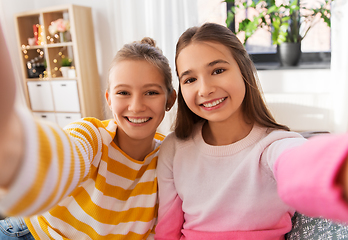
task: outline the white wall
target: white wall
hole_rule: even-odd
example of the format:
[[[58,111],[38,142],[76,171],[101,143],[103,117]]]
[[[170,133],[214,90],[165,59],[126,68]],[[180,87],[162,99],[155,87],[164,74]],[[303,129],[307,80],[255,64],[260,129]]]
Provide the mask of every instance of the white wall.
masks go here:
[[[278,122],[286,125],[295,131],[332,131],[332,114],[331,83],[331,69],[292,69],[290,70],[262,70],[258,71],[260,82],[267,102],[270,110]]]

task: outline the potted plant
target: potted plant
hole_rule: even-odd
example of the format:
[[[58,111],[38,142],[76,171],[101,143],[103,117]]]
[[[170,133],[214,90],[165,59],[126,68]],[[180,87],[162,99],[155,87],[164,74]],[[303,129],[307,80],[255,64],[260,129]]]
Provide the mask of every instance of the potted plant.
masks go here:
[[[244,43],[260,28],[265,29],[271,33],[272,39],[272,43],[277,45],[277,50],[280,60],[283,65],[297,65],[301,54],[301,42],[306,36],[309,30],[322,19],[329,27],[331,26],[330,21],[331,12],[329,6],[332,0],[324,0],[322,4],[318,1],[318,8],[307,8],[298,3],[298,0],[291,0],[286,4],[276,5],[274,0],[253,0],[249,5],[245,2],[230,0],[226,0],[224,1],[234,3],[234,5],[228,12],[226,22],[228,27],[233,22],[236,12],[240,10],[252,9],[256,13],[252,19],[247,18],[240,22],[235,33],[244,32],[245,34]]]
[[[62,72],[62,76],[66,78],[69,78],[69,70],[71,69],[72,63],[72,59],[71,59],[67,57],[62,57],[60,65],[61,65],[60,71]]]

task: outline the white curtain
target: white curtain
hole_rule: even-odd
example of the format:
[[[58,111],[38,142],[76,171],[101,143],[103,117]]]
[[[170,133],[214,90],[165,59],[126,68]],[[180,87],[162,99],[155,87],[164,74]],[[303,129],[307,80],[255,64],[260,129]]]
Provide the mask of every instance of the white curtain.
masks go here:
[[[172,69],[174,86],[177,90],[178,84],[176,77],[174,61],[175,55],[175,46],[178,39],[183,32],[189,27],[198,25],[198,13],[197,0],[133,0],[121,1],[109,0],[108,18],[110,19],[110,35],[113,40],[113,49],[117,51],[125,44],[137,40],[141,40],[144,36],[153,38],[156,42],[158,47],[162,49],[165,56],[169,59]],[[176,104],[173,109],[168,113],[159,128],[160,132],[165,134],[169,133],[171,124],[172,124],[176,110]]]
[[[174,58],[175,52],[175,46],[179,37],[187,28],[199,25],[206,21],[217,21],[223,23],[226,16],[226,7],[221,0],[104,0],[100,1],[90,0],[60,0],[58,4],[56,0],[17,0],[13,1],[5,0],[0,0],[0,21],[2,25],[6,30],[6,38],[11,56],[13,57],[14,67],[19,84],[23,82],[20,76],[21,67],[18,65],[19,59],[15,28],[14,14],[27,11],[61,5],[73,4],[91,7],[92,11],[96,45],[96,51],[102,91],[106,89],[107,74],[111,60],[117,51],[125,44],[137,40],[141,40],[144,36],[151,37],[156,40],[157,44],[170,61],[173,74],[174,87],[177,89],[178,83],[175,74]],[[165,134],[169,133],[169,127],[175,115],[175,108],[167,115],[160,127],[159,131]],[[105,103],[106,115],[108,115],[108,109]],[[109,115],[105,117],[113,117]]]
[[[332,32],[331,61],[332,82],[333,110],[333,132],[339,133],[348,131],[348,43],[347,45],[348,33],[347,29],[348,23],[348,0],[334,0],[332,7],[332,15],[331,20],[332,26],[331,30]]]

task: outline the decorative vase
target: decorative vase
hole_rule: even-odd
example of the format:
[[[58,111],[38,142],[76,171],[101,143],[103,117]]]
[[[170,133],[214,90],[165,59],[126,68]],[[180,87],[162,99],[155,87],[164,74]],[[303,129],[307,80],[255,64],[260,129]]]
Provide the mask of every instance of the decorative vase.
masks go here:
[[[76,72],[75,68],[71,67],[72,68],[68,69],[68,78],[75,78],[76,76]]]
[[[59,35],[60,41],[61,43],[66,42],[72,41],[71,40],[70,32],[68,31],[65,32],[60,32]]]
[[[72,67],[68,66],[63,66],[60,68],[61,74],[62,72],[62,77],[65,78],[69,78],[69,69]]]
[[[280,62],[282,66],[297,66],[299,62],[301,55],[301,42],[294,43],[290,42],[285,42],[277,46],[277,54]]]

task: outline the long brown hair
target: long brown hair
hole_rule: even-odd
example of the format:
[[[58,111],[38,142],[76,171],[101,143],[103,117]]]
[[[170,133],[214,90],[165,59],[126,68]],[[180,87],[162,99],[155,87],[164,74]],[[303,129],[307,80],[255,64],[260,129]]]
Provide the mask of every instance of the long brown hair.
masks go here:
[[[177,66],[177,59],[181,51],[182,50],[193,42],[212,42],[219,43],[229,48],[232,55],[239,67],[244,81],[246,90],[244,99],[242,103],[242,109],[245,118],[249,121],[255,122],[262,126],[275,129],[281,129],[289,131],[289,127],[277,123],[268,109],[262,96],[261,89],[257,76],[257,71],[247,52],[241,42],[231,30],[221,25],[213,23],[206,23],[200,27],[193,27],[186,30],[179,39],[176,46],[176,51],[175,62]],[[207,121],[190,110],[184,101],[179,83],[178,98],[178,109],[175,124],[175,133],[178,138],[185,139],[191,135],[195,124],[201,121]],[[177,69],[176,72],[178,76]]]

